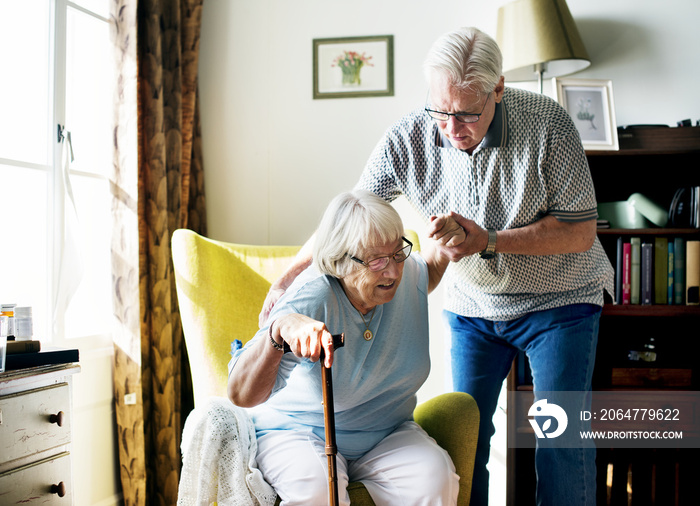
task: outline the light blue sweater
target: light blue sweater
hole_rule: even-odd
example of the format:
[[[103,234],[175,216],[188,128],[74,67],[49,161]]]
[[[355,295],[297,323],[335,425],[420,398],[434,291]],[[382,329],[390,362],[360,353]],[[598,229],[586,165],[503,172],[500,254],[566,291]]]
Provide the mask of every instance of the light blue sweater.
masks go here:
[[[430,370],[427,303],[428,285],[427,265],[419,255],[414,254],[405,261],[403,277],[396,294],[390,302],[378,306],[370,326],[375,338],[368,342],[363,337],[365,327],[359,313],[351,304],[337,279],[321,275],[310,269],[301,275],[274,307],[268,322],[290,313],[299,313],[324,322],[332,334],[345,333],[345,345],[336,352],[332,368],[337,444],[339,453],[351,460],[359,458],[404,422],[411,420],[416,403],[416,393],[426,379]],[[312,431],[321,438],[325,438],[322,399],[322,376],[320,363],[299,358],[288,352],[283,357],[271,397],[263,404],[248,410],[255,424],[258,438],[272,430]],[[240,355],[259,339],[268,339],[267,325],[242,349],[235,353],[229,365],[229,372]]]

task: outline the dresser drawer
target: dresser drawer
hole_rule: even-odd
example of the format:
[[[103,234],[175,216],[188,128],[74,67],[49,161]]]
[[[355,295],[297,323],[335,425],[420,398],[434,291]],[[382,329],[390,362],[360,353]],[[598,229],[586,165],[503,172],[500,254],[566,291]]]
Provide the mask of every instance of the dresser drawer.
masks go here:
[[[54,457],[48,458],[20,468],[0,474],[0,504],[9,506],[17,504],[28,505],[38,504],[47,505],[72,505],[72,500],[70,455],[67,451]]]
[[[71,408],[70,389],[67,383],[60,383],[55,385],[0,397],[0,455],[3,462],[9,462],[21,457],[29,456],[62,445],[70,443],[71,437],[71,422],[70,418]]]

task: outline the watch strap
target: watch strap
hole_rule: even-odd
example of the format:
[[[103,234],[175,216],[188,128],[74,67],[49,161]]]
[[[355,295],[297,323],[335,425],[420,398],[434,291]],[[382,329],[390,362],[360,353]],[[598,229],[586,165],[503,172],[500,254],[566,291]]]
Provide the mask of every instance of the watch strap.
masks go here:
[[[496,239],[496,231],[493,229],[487,228],[488,236],[488,242],[486,247],[480,254],[481,259],[490,259],[495,257]]]

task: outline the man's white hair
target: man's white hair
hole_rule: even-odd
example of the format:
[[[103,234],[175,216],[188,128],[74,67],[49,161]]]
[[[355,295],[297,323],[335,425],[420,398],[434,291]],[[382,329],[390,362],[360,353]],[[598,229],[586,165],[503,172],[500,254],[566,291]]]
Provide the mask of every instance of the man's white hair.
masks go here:
[[[482,94],[487,94],[495,88],[502,76],[502,54],[495,40],[477,28],[471,27],[464,27],[441,36],[432,46],[427,56],[423,66],[426,79],[429,83],[436,74],[446,75],[451,85],[456,88],[465,91],[469,90]]]

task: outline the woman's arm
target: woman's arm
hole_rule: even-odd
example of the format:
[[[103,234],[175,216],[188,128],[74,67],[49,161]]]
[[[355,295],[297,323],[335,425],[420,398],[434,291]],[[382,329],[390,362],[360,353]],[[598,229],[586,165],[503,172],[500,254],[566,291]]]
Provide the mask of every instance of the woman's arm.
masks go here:
[[[275,385],[278,371],[284,352],[273,345],[270,338],[274,340],[277,345],[282,346],[286,342],[297,357],[307,358],[313,361],[318,361],[323,350],[325,354],[325,367],[331,367],[333,360],[333,339],[325,324],[300,314],[293,313],[282,316],[271,323],[267,335],[260,338],[241,354],[229,376],[227,387],[227,395],[236,406],[251,407],[264,403],[269,397]]]
[[[426,248],[421,250],[421,256],[425,259],[428,269],[428,293],[430,293],[437,287],[443,276],[450,262],[449,256],[443,252],[442,248],[435,244],[429,243]]]

